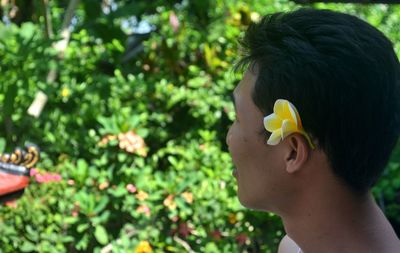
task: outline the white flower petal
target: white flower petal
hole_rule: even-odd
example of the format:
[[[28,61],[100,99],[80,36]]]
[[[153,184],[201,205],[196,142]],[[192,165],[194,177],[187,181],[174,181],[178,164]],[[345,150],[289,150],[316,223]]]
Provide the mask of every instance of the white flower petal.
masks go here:
[[[267,131],[272,132],[280,128],[281,128],[282,123],[282,119],[278,117],[278,116],[273,113],[269,115],[265,117],[264,116],[263,124],[264,122],[264,126]]]
[[[272,145],[277,145],[281,140],[281,134],[282,136],[281,131],[282,133],[281,129],[280,129],[273,131],[267,142],[267,144]]]

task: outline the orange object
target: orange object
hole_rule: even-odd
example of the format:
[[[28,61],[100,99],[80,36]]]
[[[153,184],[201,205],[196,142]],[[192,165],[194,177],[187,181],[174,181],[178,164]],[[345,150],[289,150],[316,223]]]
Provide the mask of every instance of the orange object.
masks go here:
[[[29,180],[28,176],[22,175],[17,175],[5,173],[0,169],[0,195],[5,195],[23,189],[28,186],[29,182]]]

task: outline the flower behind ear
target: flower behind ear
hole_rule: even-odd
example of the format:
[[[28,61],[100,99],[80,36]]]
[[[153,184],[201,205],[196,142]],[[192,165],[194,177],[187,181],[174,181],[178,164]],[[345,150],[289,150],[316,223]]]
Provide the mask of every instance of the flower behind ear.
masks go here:
[[[308,134],[304,130],[302,126],[301,120],[298,112],[294,105],[287,100],[283,99],[277,99],[274,105],[273,113],[265,117],[263,121],[265,129],[272,133],[268,140],[266,144],[272,145],[276,145],[282,140],[292,133],[300,133],[305,136],[310,145],[313,150],[314,146]]]

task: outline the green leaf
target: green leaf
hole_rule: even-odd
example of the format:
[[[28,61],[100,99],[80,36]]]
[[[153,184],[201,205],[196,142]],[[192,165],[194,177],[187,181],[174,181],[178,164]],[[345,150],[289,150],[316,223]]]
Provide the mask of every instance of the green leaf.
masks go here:
[[[3,153],[5,149],[6,145],[6,140],[5,139],[0,137],[0,153]]]
[[[24,242],[20,248],[21,252],[31,252],[35,251],[36,247],[36,245],[29,241],[24,241]]]
[[[218,248],[216,244],[214,242],[210,242],[206,244],[205,251],[203,251],[207,253],[210,252],[218,252]]]
[[[25,39],[29,39],[33,37],[35,34],[36,27],[33,23],[27,22],[22,24],[20,32],[22,38],[23,37]]]
[[[108,236],[106,231],[104,227],[100,225],[97,225],[95,230],[95,234],[94,234],[96,239],[100,244],[104,245],[108,243]]]
[[[89,228],[90,225],[88,223],[85,223],[78,225],[77,230],[78,233],[82,233],[83,232],[88,228]]]
[[[116,189],[112,189],[112,188],[109,189],[109,193],[116,197],[121,197],[125,195],[126,193],[127,195],[127,190],[123,187],[122,186],[118,186]]]
[[[108,196],[102,196],[102,197],[99,203],[98,203],[93,211],[96,214],[100,212],[106,207],[109,202],[109,200]]]

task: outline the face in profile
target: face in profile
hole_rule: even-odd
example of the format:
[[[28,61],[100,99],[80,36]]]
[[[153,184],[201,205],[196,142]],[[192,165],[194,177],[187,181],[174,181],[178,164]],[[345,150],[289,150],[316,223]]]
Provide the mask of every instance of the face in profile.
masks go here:
[[[253,71],[248,70],[245,74],[242,80],[235,89],[233,94],[236,112],[236,119],[230,128],[227,135],[226,140],[232,159],[235,169],[233,173],[237,180],[238,186],[238,197],[240,202],[246,207],[256,209],[274,211],[275,205],[282,201],[280,197],[285,190],[284,186],[285,182],[284,161],[280,158],[283,154],[280,145],[274,146],[270,146],[266,144],[266,138],[263,125],[263,117],[265,116],[254,103],[252,99],[252,94],[257,76]]]

